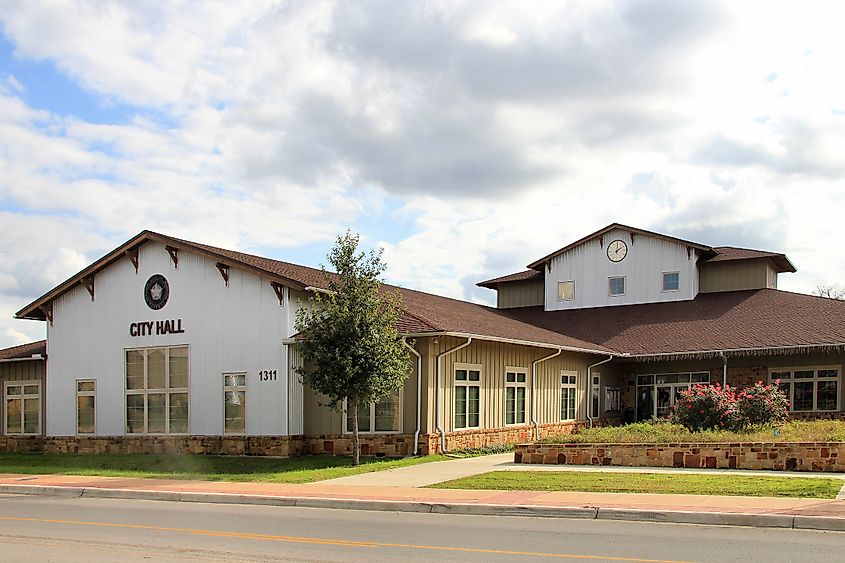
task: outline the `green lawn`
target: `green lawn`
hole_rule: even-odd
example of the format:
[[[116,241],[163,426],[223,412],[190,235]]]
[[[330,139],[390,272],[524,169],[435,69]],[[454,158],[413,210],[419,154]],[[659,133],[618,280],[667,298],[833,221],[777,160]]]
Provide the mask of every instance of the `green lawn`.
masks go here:
[[[402,467],[447,459],[438,455],[398,459],[382,459],[364,458],[358,467],[351,466],[351,458],[344,456],[304,456],[285,459],[238,456],[174,455],[105,455],[83,454],[0,454],[0,473],[39,474],[55,474],[153,478],[292,483],[306,483],[350,475]]]
[[[822,478],[778,477],[765,477],[729,475],[624,473],[620,472],[594,472],[498,471],[432,485],[431,488],[461,489],[559,491],[718,495],[815,498],[830,499],[835,498],[843,484],[843,480]]]

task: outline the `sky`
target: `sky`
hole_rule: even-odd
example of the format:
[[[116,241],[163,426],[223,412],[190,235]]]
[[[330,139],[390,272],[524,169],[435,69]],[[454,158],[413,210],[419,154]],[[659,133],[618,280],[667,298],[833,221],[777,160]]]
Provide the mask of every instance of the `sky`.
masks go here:
[[[710,245],[733,245],[787,253],[799,273],[780,275],[779,288],[809,293],[819,284],[845,283],[841,224],[845,216],[845,33],[845,4],[837,2],[718,2],[673,0],[461,2],[329,1],[72,1],[4,0],[0,16],[0,347],[45,337],[45,323],[12,319],[15,311],[144,229],[311,266],[321,265],[336,236],[349,228],[359,233],[366,248],[384,247],[389,283],[482,303],[493,303],[494,292],[474,286],[481,280],[522,270],[528,262],[616,221]]]

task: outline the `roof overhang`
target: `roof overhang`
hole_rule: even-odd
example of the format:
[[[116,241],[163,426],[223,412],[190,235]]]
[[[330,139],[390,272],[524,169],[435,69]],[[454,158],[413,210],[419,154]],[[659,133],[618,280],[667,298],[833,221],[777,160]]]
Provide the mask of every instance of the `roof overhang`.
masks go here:
[[[631,359],[644,362],[664,360],[707,359],[729,356],[739,357],[796,354],[818,351],[833,351],[840,352],[845,351],[845,342],[839,343],[828,343],[759,347],[701,350],[683,351],[648,354],[633,354],[619,355],[627,359]]]
[[[447,336],[463,338],[471,338],[477,340],[506,343],[540,348],[600,355],[625,356],[608,349],[591,349],[564,345],[499,337],[469,333],[449,331],[437,331],[435,332],[413,333],[400,333],[402,337],[411,338],[417,338]]]

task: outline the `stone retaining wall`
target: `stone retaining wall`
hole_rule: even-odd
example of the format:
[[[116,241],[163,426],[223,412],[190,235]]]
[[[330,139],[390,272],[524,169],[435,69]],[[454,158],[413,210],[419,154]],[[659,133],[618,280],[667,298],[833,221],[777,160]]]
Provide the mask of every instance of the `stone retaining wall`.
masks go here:
[[[845,459],[838,454],[845,451],[845,442],[815,442],[811,443],[707,443],[685,444],[521,444],[516,447],[514,458],[515,463],[538,464],[559,464],[643,467],[671,467],[770,470],[833,472],[845,472]]]
[[[447,451],[487,447],[503,444],[518,444],[534,439],[534,427],[529,424],[509,427],[489,429],[476,429],[446,433],[446,445]],[[551,436],[572,434],[579,428],[583,428],[586,423],[582,421],[574,421],[539,425],[541,436]],[[420,449],[422,454],[437,453],[441,451],[439,434],[434,433],[420,436]]]

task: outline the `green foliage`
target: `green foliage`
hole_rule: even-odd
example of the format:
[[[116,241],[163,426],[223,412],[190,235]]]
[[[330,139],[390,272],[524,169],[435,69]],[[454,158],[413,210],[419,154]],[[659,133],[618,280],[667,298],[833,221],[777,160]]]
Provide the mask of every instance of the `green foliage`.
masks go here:
[[[475,448],[466,448],[458,450],[449,450],[449,457],[473,457],[496,454],[508,453],[514,451],[514,444],[494,444]]]

